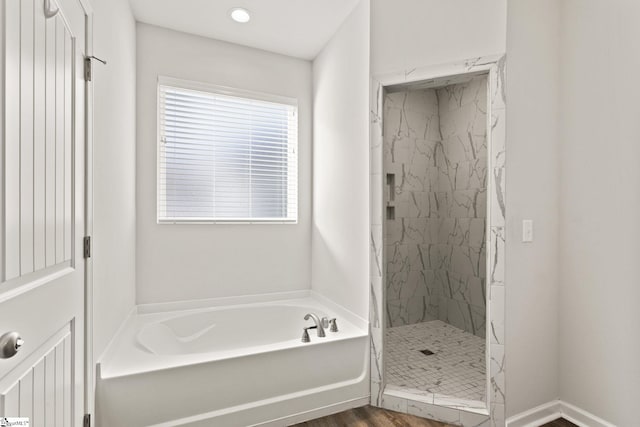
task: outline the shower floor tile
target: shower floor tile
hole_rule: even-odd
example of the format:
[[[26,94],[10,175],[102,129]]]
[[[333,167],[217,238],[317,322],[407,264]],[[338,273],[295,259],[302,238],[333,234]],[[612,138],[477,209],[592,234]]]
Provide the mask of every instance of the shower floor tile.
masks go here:
[[[485,340],[438,320],[386,329],[385,354],[386,380],[387,384],[423,393],[443,395],[473,401],[486,401],[485,350]]]

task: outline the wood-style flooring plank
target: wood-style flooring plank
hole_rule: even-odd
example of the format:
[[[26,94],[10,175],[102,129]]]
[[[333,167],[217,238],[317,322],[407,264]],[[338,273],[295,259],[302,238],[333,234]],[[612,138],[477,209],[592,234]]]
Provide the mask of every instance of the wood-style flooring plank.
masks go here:
[[[455,426],[396,412],[370,406],[364,406],[321,418],[297,424],[291,427],[455,427]],[[574,424],[564,419],[558,419],[546,424],[541,427],[578,427]]]
[[[574,424],[562,418],[555,420],[548,423],[541,427],[579,427]]]
[[[296,427],[454,427],[449,425],[409,415],[368,406],[364,406],[329,416],[294,425]]]

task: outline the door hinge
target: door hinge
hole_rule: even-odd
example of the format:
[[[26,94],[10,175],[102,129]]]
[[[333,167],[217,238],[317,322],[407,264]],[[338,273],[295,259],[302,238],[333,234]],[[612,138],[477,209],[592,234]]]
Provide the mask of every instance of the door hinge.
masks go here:
[[[88,82],[92,81],[92,62],[90,57],[86,57],[84,60],[84,77],[86,82]]]
[[[90,258],[91,256],[91,237],[89,236],[85,236],[83,240],[83,248],[84,258]]]
[[[85,414],[83,418],[83,427],[91,427],[91,415],[89,414]]]
[[[84,58],[84,73],[85,81],[90,82],[92,81],[92,59],[94,59],[100,62],[106,66],[107,62],[101,59],[94,56],[89,56]]]

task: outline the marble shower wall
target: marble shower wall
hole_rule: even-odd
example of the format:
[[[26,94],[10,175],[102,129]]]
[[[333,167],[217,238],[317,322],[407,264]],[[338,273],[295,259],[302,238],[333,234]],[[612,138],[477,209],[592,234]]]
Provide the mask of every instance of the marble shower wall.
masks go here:
[[[468,82],[444,87],[436,90],[439,103],[442,143],[436,153],[436,165],[438,172],[436,197],[439,205],[439,231],[437,241],[441,262],[436,271],[436,281],[439,292],[438,319],[478,336],[485,337],[486,325],[486,245],[487,187],[487,78],[483,75]]]
[[[441,138],[437,95],[435,90],[392,92],[386,95],[384,107],[384,167],[386,179],[385,195],[386,215],[385,229],[386,293],[387,326],[398,326],[438,319],[439,292],[434,285],[439,255],[435,243],[438,230],[438,207],[436,198],[437,184],[436,152]]]
[[[384,149],[386,225],[386,294],[387,326],[399,326],[437,319],[484,338],[486,305],[485,286],[486,277],[485,244],[487,193],[487,77],[482,75],[466,82],[435,89],[392,92],[385,95],[383,145]]]

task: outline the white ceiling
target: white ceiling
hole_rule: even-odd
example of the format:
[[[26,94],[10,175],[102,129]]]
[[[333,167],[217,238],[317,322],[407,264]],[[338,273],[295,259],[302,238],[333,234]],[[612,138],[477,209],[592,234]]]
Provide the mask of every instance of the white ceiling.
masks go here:
[[[130,0],[134,15],[138,21],[180,31],[306,59],[313,59],[330,39],[360,0]],[[229,11],[236,7],[242,7],[251,11],[251,21],[246,24],[235,23],[229,16]]]

